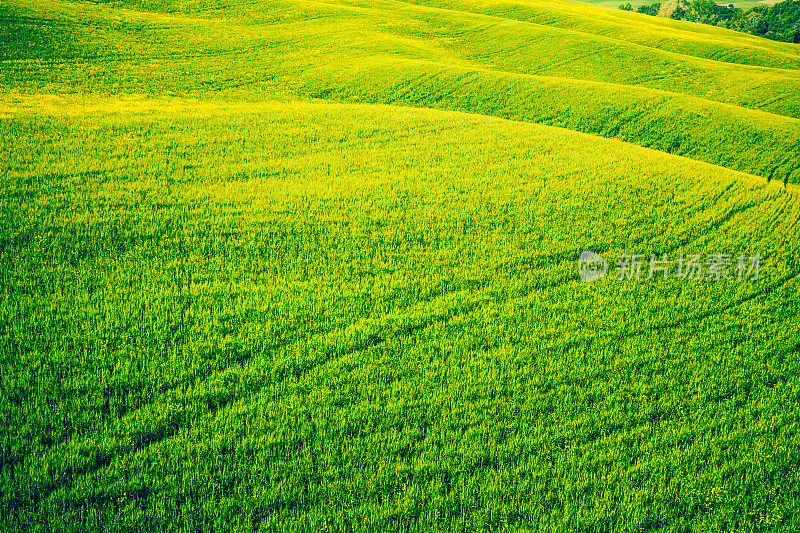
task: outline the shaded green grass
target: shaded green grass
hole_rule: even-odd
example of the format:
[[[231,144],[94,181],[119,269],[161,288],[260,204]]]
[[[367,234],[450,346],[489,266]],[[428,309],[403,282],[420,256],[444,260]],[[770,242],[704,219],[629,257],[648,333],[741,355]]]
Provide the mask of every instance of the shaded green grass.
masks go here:
[[[800,100],[796,48],[730,32],[598,9],[575,2],[138,1],[86,2],[16,0],[0,7],[0,411],[0,531],[502,531],[791,531],[798,528],[799,331],[797,199]],[[620,253],[764,254],[756,281],[578,281],[575,261],[584,249],[613,260]]]
[[[6,143],[2,248],[3,490],[4,529],[145,528],[273,530],[540,529],[762,529],[796,527],[798,375],[796,224],[800,215],[793,194],[728,170],[563,130],[461,114],[388,107],[299,103],[217,104],[172,100],[76,101],[62,98],[34,115],[19,106],[2,123]],[[574,261],[584,247],[612,256],[623,251],[763,253],[762,278],[756,282],[579,282]]]

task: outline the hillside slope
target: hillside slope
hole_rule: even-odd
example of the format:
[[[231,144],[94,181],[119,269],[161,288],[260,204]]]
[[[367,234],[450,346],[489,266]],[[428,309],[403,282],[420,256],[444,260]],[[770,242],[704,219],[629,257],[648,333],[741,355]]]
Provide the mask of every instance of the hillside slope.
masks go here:
[[[61,98],[38,110],[7,102],[3,154],[14,169],[4,183],[3,268],[3,499],[5,524],[67,532],[78,524],[107,529],[160,527],[168,522],[192,529],[304,529],[323,526],[387,531],[405,526],[498,529],[501,523],[579,529],[583,523],[634,531],[657,523],[717,529],[796,523],[797,430],[800,413],[797,229],[800,212],[793,196],[746,175],[641,148],[558,129],[462,114],[379,106],[295,103],[215,104],[177,100],[85,101]],[[581,249],[595,249],[610,258],[622,252],[764,254],[759,281],[613,281],[584,284],[573,273]]]
[[[238,98],[271,98],[278,94],[356,102],[389,103],[465,111],[558,126],[609,137],[782,181],[800,180],[800,79],[797,50],[789,45],[751,38],[713,28],[678,29],[670,42],[681,43],[682,54],[664,50],[658,38],[644,45],[608,27],[565,30],[552,20],[548,25],[464,11],[447,10],[392,1],[327,3],[299,1],[193,4],[189,14],[160,3],[162,14],[94,4],[61,2],[30,3],[2,8],[12,37],[6,36],[2,54],[4,85],[21,92],[66,91],[187,95],[201,98],[229,95]],[[573,3],[561,10],[572,19],[582,13],[586,21],[604,20],[600,8]],[[531,10],[542,4],[522,2],[514,9],[482,9],[540,21]],[[709,60],[708,55],[747,62],[751,52],[762,58],[757,66]],[[648,29],[638,16],[639,34],[657,35],[664,30],[659,19]],[[122,2],[137,8],[153,7],[149,3]],[[710,54],[708,46],[728,51]],[[475,11],[485,4],[470,4]]]
[[[568,2],[122,0],[103,3],[17,0],[0,5],[0,423],[0,531],[792,531],[800,528],[800,263],[798,259],[800,104],[794,48],[721,30],[668,23]],[[588,284],[578,277],[577,259],[589,249],[610,262],[608,276]],[[617,259],[634,253],[644,260],[640,279],[617,279]],[[703,257],[701,278],[672,276],[682,254]],[[647,279],[650,254],[673,261],[670,276]],[[709,264],[718,253],[730,256],[729,274],[715,280]],[[738,256],[761,258],[758,276],[735,271]]]

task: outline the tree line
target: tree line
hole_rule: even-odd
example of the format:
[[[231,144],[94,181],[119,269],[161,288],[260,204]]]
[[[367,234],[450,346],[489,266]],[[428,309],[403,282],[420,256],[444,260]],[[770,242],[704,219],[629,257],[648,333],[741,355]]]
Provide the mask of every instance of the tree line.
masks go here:
[[[795,43],[800,43],[800,0],[785,0],[772,6],[766,5],[758,5],[746,11],[731,7],[727,4],[719,5],[712,0],[678,0],[665,3],[657,3],[639,6],[635,12],[656,16],[660,16],[718,26],[748,33],[774,40]],[[635,10],[629,2],[619,6],[621,10],[632,11]]]

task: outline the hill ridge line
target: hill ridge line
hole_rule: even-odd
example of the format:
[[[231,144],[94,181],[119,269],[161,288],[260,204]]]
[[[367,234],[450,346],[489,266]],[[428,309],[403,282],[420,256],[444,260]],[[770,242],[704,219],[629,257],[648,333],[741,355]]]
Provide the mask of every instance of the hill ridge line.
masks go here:
[[[271,106],[297,105],[330,106],[353,109],[364,108],[381,108],[417,111],[426,114],[438,114],[471,117],[487,121],[496,121],[528,127],[550,129],[599,140],[610,143],[617,143],[634,150],[642,150],[668,158],[674,158],[730,173],[732,178],[737,177],[756,185],[773,187],[793,193],[800,193],[800,184],[789,184],[788,189],[773,179],[770,183],[764,177],[717,164],[659,150],[643,146],[623,140],[538,122],[518,120],[474,112],[390,103],[358,102],[346,102],[322,98],[300,97],[284,100],[277,99],[257,100],[224,99],[206,100],[190,97],[168,96],[156,97],[140,94],[102,96],[104,103],[113,102],[123,109],[127,106],[134,109],[137,104],[157,104],[140,108],[140,112],[144,113],[156,110],[164,112],[178,112],[175,103],[181,104],[185,110],[211,110],[215,112],[257,112]],[[107,114],[107,110],[100,104],[88,105],[79,111],[70,113],[62,103],[69,104],[74,96],[38,94],[7,94],[3,96],[19,99],[29,99],[34,100],[38,97],[48,97],[55,106],[50,110],[44,111],[39,107],[19,109],[19,113],[27,112],[32,115],[59,116],[77,115],[93,113]],[[0,105],[8,105],[9,101],[0,99]]]
[[[690,99],[700,102],[704,102],[740,111],[779,118],[795,124],[800,125],[800,118],[725,102],[706,98],[686,93],[658,89],[640,85],[635,85],[612,82],[593,80],[582,78],[571,78],[556,76],[523,73],[496,69],[480,65],[456,65],[427,59],[415,58],[401,58],[406,62],[421,63],[454,69],[474,70],[480,72],[505,75],[545,81],[554,80],[589,85],[633,89],[644,92],[651,92],[662,96],[679,97]],[[389,56],[395,60],[394,56]]]
[[[494,19],[556,30],[573,35],[586,35],[595,37],[599,39],[646,49],[672,56],[676,56],[680,58],[690,58],[715,64],[734,65],[739,67],[768,70],[789,73],[800,76],[800,66],[796,69],[767,66],[728,61],[681,53],[606,35],[586,31],[571,29],[496,15],[480,13],[469,11],[436,7],[415,3],[411,0],[388,0],[399,4],[403,4],[429,10],[464,14],[477,17],[485,17]],[[800,52],[796,57],[786,52],[780,51],[748,44],[748,48],[763,50],[800,61]],[[321,0],[313,0],[317,3],[334,6],[341,5]],[[587,7],[597,8],[602,7],[586,3]],[[750,35],[742,33],[743,37]]]
[[[567,28],[496,15],[463,10],[445,8],[416,3],[411,0],[386,0],[414,9],[446,13],[455,13],[476,18],[483,18],[533,26],[567,34],[589,36],[605,41],[644,49],[668,56],[681,59],[691,58],[693,60],[714,64],[731,65],[738,67],[760,71],[768,71],[797,77],[800,83],[800,65],[797,69],[743,63],[710,58],[678,52],[630,41],[626,39],[586,31]],[[236,18],[231,19],[214,16],[204,16],[200,13],[162,13],[157,11],[139,10],[128,7],[113,6],[109,9],[138,15],[147,14],[172,19],[176,22],[187,23],[185,22],[221,23],[231,25],[240,25],[244,22]],[[308,4],[333,7],[350,12],[372,12],[378,14],[387,12],[386,8],[349,5],[326,0],[304,0]],[[800,61],[800,49],[796,56],[786,52],[746,43],[747,48],[766,51]],[[274,26],[295,24],[299,21],[282,21],[266,24],[255,24],[261,26]],[[599,9],[604,7],[586,3],[586,7]],[[756,37],[741,32],[741,37]],[[729,30],[739,37],[740,32]]]
[[[460,110],[443,109],[424,106],[412,106],[389,103],[353,102],[343,102],[336,100],[330,100],[322,98],[295,99],[296,102],[324,103],[326,105],[333,105],[349,107],[365,106],[370,107],[389,107],[393,108],[423,110],[427,112],[463,115],[474,117],[481,117],[487,120],[493,120],[534,127],[553,129],[577,135],[624,145],[635,149],[639,149],[671,158],[672,157],[721,170],[744,177],[754,184],[784,188],[782,184],[778,184],[777,180],[769,181],[764,177],[717,164],[659,150],[615,138],[574,130],[569,128],[536,122],[518,120],[491,115]],[[789,183],[787,191],[794,193],[800,193],[800,184]]]

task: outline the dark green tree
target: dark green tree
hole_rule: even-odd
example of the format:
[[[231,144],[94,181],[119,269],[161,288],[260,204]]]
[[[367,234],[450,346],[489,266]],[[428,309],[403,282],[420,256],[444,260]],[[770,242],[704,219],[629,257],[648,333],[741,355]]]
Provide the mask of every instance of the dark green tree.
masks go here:
[[[657,16],[659,12],[661,7],[661,3],[655,3],[650,5],[642,5],[637,8],[636,12],[653,16]]]

